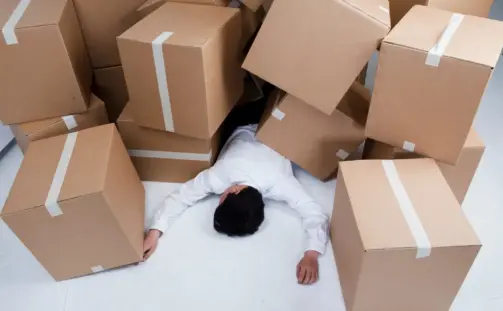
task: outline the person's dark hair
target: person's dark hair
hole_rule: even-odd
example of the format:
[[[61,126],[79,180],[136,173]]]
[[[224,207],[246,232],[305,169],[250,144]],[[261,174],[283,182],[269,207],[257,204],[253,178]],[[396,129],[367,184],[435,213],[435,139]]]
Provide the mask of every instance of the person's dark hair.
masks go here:
[[[233,237],[251,235],[257,232],[264,219],[264,203],[261,193],[256,189],[252,187],[247,187],[239,192],[238,194],[229,194],[227,197],[217,208],[214,215],[214,227],[217,232]]]

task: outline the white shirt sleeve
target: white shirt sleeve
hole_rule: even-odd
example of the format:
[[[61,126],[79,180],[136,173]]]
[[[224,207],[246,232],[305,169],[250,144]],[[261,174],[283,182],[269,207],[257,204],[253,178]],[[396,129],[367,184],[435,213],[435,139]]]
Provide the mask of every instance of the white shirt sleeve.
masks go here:
[[[272,199],[285,202],[299,213],[302,221],[302,225],[306,234],[307,240],[307,245],[306,250],[313,250],[319,252],[320,254],[324,254],[328,238],[328,227],[329,217],[320,205],[305,191],[303,187],[293,175],[292,177],[288,177],[280,182],[267,193],[266,197]]]
[[[186,210],[194,205],[199,201],[211,194],[221,194],[227,187],[219,177],[218,168],[215,166],[198,174],[195,178],[184,184],[176,191],[169,195],[165,200],[162,206],[156,213],[151,223],[150,229],[155,229],[164,232],[171,227],[175,220],[185,212]]]

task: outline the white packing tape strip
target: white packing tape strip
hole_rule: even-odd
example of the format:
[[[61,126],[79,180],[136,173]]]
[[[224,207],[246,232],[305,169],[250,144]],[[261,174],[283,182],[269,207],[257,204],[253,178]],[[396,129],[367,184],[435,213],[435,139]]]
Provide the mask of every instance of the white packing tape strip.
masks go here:
[[[399,204],[399,206],[417,245],[417,249],[416,258],[418,259],[430,256],[431,252],[431,244],[427,234],[415,209],[400,178],[393,160],[385,160],[381,162],[390,185]]]
[[[403,144],[402,149],[403,149],[410,152],[414,152],[415,150],[415,144],[411,142],[407,141],[406,140]]]
[[[78,124],[74,116],[72,115],[68,115],[70,116],[63,116],[62,119],[64,122],[68,130],[71,130],[77,127],[78,125]]]
[[[20,0],[17,6],[12,13],[7,21],[2,28],[3,37],[7,45],[18,44],[18,39],[15,32],[16,27],[19,22],[24,14],[29,5],[32,0]]]
[[[438,42],[432,47],[428,53],[425,63],[430,66],[438,67],[441,59],[445,52],[445,50],[450,42],[453,36],[459,27],[461,23],[464,18],[464,15],[457,13],[453,13],[448,25],[442,34]]]
[[[159,92],[162,108],[164,123],[166,131],[173,132],[175,131],[172,113],[170,97],[168,87],[167,76],[166,72],[164,55],[163,50],[163,46],[164,42],[170,38],[173,34],[173,32],[163,32],[155,39],[152,42],[153,55]]]
[[[279,108],[274,108],[272,112],[272,116],[273,116],[277,119],[281,121],[285,117],[285,113],[278,109]]]
[[[91,267],[91,271],[94,273],[96,273],[101,272],[105,270],[103,266],[99,265],[97,266],[95,266]]]
[[[389,9],[385,7],[380,5],[379,8],[381,10],[388,14],[390,13]]]
[[[131,157],[147,158],[164,159],[182,160],[199,161],[211,161],[212,155],[212,150],[208,154],[192,153],[173,152],[163,151],[140,150],[136,149],[129,149],[128,152]]]
[[[63,214],[58,202],[58,198],[63,184],[73,151],[76,143],[78,131],[67,135],[62,153],[55,172],[48,194],[46,199],[45,206],[50,215],[53,217],[59,216]]]
[[[338,158],[342,160],[346,160],[350,154],[346,151],[342,149],[339,149],[336,154]]]

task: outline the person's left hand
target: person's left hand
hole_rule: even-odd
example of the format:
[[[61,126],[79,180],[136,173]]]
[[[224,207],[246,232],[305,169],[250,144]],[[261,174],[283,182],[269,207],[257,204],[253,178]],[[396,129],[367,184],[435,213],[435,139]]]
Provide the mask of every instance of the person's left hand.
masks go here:
[[[318,279],[318,267],[319,269],[318,261],[319,253],[311,250],[312,251],[306,251],[303,258],[302,258],[297,266],[297,278],[299,284],[307,285],[315,283]]]

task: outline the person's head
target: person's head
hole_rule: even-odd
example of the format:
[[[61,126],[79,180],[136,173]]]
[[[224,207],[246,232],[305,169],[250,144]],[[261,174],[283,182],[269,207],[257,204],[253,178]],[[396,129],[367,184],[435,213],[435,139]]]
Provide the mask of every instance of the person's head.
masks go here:
[[[215,212],[214,217],[214,227],[217,232],[233,237],[251,235],[257,232],[264,219],[264,203],[261,193],[255,188],[247,186],[235,186],[228,189],[222,196],[220,203]]]

